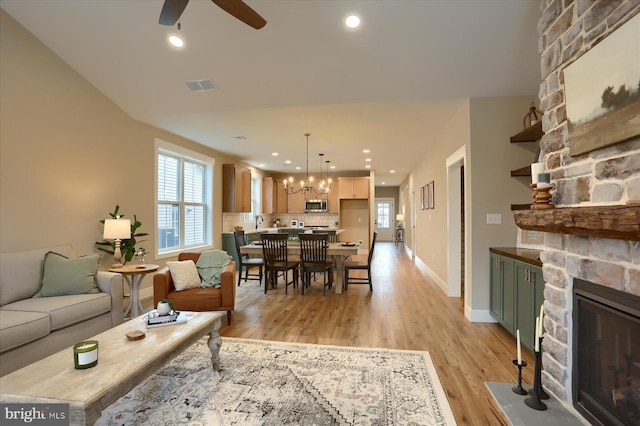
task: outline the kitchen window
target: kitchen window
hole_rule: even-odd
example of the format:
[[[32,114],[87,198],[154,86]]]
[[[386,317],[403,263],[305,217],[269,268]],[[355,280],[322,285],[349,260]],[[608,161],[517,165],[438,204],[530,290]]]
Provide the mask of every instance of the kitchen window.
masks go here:
[[[157,258],[172,256],[176,252],[186,249],[207,248],[212,245],[212,198],[213,167],[215,163],[214,159],[172,144],[156,139],[156,187],[155,196],[156,210],[156,238],[155,245]]]
[[[251,185],[251,212],[244,214],[244,222],[251,222],[256,221],[256,217],[261,214],[261,178],[252,178]]]

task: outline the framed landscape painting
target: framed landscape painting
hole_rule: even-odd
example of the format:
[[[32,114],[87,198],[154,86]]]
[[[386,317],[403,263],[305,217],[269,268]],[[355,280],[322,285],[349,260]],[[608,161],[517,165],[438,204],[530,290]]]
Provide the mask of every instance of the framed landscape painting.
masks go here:
[[[640,15],[637,15],[571,64],[564,70],[567,119],[570,155],[575,156],[640,136],[640,64],[639,56],[640,36]]]

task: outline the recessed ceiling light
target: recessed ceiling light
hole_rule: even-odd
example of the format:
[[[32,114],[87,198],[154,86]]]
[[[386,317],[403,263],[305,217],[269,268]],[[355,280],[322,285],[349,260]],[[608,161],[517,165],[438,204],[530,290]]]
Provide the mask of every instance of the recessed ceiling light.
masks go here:
[[[297,170],[301,170],[301,167],[300,166],[296,166],[295,169]]]
[[[335,169],[336,167],[337,166],[334,165],[330,166],[330,169]]]
[[[264,168],[265,166],[265,164],[259,164],[260,169],[261,168]]]
[[[355,14],[351,14],[345,18],[345,25],[350,29],[355,29],[359,27],[361,22],[360,18],[356,15]]]
[[[390,170],[390,173],[395,173],[395,170]]]
[[[371,158],[366,158],[365,161],[367,162],[371,162],[372,161]]]
[[[277,156],[280,155],[276,152],[273,152],[272,155],[273,156]]]
[[[285,163],[286,164],[291,164],[291,161],[290,160],[286,160]]]
[[[363,153],[370,153],[370,150],[369,149],[365,149],[364,148]]]
[[[371,168],[371,165],[366,165],[365,168]]]
[[[184,41],[180,36],[176,35],[170,35],[168,40],[171,45],[175,47],[180,48],[184,46]]]
[[[381,182],[382,185],[386,185],[386,182]]]

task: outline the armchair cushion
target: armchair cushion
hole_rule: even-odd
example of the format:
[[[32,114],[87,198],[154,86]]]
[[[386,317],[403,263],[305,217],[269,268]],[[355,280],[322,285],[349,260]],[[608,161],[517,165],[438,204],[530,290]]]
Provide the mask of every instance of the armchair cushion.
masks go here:
[[[99,254],[84,256],[75,259],[71,259],[53,252],[48,252],[45,256],[43,269],[42,286],[33,298],[83,294],[95,294],[100,292],[97,285],[96,278],[100,258]]]
[[[176,291],[181,291],[201,287],[201,280],[195,263],[191,260],[187,260],[185,261],[169,261],[166,263],[171,273],[173,283]]]

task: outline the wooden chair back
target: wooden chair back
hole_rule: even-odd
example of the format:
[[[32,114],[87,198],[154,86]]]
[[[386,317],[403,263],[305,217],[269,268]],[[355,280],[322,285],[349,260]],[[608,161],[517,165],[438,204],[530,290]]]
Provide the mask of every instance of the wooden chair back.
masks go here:
[[[301,262],[304,264],[326,264],[327,260],[328,234],[324,233],[314,233],[310,234],[299,234],[301,250]]]
[[[268,264],[266,265],[288,261],[287,244],[289,236],[288,234],[278,234],[265,233],[261,234],[263,254],[264,261]]]
[[[240,250],[240,246],[246,245],[245,234],[244,230],[238,230],[234,231],[235,243],[237,256],[240,261],[245,257],[249,257],[245,254],[242,254]]]

